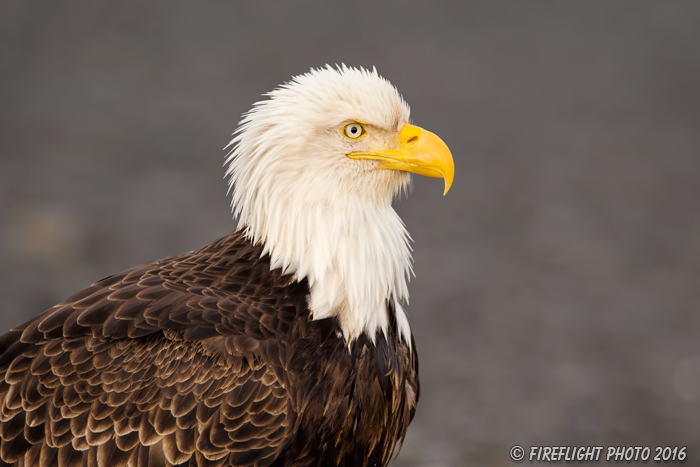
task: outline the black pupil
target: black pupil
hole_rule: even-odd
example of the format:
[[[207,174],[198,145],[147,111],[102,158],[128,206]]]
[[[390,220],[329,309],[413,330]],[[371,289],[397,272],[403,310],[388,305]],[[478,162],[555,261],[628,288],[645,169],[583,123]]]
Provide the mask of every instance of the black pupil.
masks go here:
[[[352,126],[350,131],[354,134],[357,133],[358,130],[356,126]]]

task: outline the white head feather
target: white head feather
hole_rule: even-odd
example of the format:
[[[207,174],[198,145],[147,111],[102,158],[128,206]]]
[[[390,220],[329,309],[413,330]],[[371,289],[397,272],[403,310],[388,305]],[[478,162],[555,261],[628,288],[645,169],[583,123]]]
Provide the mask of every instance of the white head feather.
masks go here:
[[[296,77],[267,95],[270,99],[259,102],[245,115],[231,142],[233,149],[226,159],[228,176],[233,193],[232,206],[247,237],[255,243],[261,243],[272,258],[272,266],[296,275],[297,280],[307,279],[310,287],[309,306],[314,320],[337,316],[348,344],[364,332],[374,341],[377,331],[387,332],[388,324],[387,302],[393,300],[399,333],[410,346],[410,329],[400,302],[408,302],[407,284],[412,267],[408,233],[391,205],[394,196],[410,184],[410,173],[391,170],[377,170],[377,161],[349,159],[346,155],[361,148],[399,145],[398,134],[402,126],[409,121],[409,107],[394,87],[374,71],[343,66],[337,69],[327,66]],[[339,128],[351,121],[361,122],[371,128],[369,136],[355,142],[343,136]]]

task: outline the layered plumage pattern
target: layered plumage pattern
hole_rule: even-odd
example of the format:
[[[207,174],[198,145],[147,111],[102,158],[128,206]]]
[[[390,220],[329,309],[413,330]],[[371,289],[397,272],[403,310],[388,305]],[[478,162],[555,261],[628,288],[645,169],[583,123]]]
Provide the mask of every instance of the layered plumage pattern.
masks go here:
[[[0,338],[0,465],[146,467],[158,466],[385,465],[412,418],[419,393],[416,355],[398,335],[391,303],[386,303],[392,319],[387,333],[379,336],[374,343],[363,336],[348,345],[335,318],[313,321],[306,301],[310,291],[307,282],[271,269],[270,258],[239,233],[233,233],[197,251],[152,262],[102,280]]]

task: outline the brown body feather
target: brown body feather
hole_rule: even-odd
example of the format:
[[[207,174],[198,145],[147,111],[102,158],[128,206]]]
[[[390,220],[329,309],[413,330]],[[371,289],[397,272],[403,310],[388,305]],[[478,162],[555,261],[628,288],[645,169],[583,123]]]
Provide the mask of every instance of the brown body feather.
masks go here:
[[[270,269],[269,257],[235,232],[197,251],[152,262],[102,280],[0,338],[0,465],[71,467],[75,466],[146,467],[178,465],[193,466],[247,466],[386,465],[413,417],[419,392],[416,355],[398,338],[392,312],[390,329],[373,343],[363,335],[348,348],[335,318],[311,322],[307,305],[308,284]]]

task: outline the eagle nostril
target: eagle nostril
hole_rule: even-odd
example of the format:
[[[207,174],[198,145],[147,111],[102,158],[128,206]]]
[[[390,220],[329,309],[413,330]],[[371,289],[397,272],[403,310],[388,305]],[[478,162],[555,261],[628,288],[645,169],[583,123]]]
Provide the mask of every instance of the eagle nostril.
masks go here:
[[[414,145],[418,142],[419,138],[418,136],[414,136],[407,141],[407,145]]]

